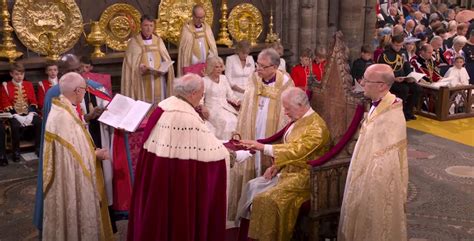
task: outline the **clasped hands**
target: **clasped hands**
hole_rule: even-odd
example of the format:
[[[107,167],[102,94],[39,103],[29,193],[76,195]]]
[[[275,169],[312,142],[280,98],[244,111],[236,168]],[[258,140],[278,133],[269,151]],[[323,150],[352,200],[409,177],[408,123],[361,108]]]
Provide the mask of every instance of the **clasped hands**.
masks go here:
[[[32,121],[34,117],[36,114],[35,112],[29,112],[28,115],[24,116],[22,116],[18,114],[14,114],[13,117],[19,122],[22,127],[28,126],[32,124]]]

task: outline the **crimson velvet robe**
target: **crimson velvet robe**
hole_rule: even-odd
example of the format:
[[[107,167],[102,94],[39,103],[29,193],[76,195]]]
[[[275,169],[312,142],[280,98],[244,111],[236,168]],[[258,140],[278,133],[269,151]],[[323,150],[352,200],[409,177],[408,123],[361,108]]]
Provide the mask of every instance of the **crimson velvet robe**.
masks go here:
[[[195,241],[220,241],[225,240],[226,201],[226,182],[228,166],[228,153],[222,143],[213,136],[206,127],[204,122],[190,104],[177,97],[171,97],[159,103],[158,107],[150,117],[144,131],[144,140],[138,161],[129,217],[128,241],[164,240]]]

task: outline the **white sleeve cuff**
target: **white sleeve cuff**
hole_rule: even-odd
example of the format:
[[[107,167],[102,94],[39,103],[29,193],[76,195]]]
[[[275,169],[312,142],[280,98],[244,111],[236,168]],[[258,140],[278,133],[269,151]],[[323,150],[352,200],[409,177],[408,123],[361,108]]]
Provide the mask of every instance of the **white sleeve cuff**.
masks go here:
[[[266,144],[265,146],[264,144],[264,155],[270,156],[273,157],[273,149],[272,145],[270,145]]]

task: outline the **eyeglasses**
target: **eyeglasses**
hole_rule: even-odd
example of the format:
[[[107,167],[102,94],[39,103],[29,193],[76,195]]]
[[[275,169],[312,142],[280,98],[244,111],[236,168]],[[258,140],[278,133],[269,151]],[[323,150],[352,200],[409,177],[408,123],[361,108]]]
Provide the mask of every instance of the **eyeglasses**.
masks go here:
[[[256,69],[266,69],[274,66],[275,65],[270,65],[266,66],[259,63],[256,63],[255,65]]]
[[[86,91],[87,87],[78,87],[77,86],[76,91],[82,90]]]
[[[367,79],[364,77],[363,76],[362,81],[365,83],[386,83],[382,81],[371,81]]]

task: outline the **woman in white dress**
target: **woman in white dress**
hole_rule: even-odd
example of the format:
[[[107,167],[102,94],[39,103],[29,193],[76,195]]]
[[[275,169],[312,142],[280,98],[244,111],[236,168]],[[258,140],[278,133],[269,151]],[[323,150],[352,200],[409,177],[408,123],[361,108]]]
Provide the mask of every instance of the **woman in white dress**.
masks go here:
[[[249,55],[250,51],[250,45],[248,41],[244,40],[237,43],[235,47],[235,54],[227,57],[226,60],[225,70],[225,74],[234,93],[240,100],[243,98],[243,94],[246,88],[247,82],[250,76],[254,73],[255,69],[255,63],[253,57]]]
[[[215,136],[219,139],[224,140],[230,140],[232,133],[236,129],[238,112],[230,103],[236,106],[240,106],[240,100],[235,96],[225,75],[222,75],[224,68],[223,60],[219,57],[212,57],[207,60],[204,81],[205,90],[204,97],[204,105],[207,109],[209,115],[207,119],[213,127]]]

